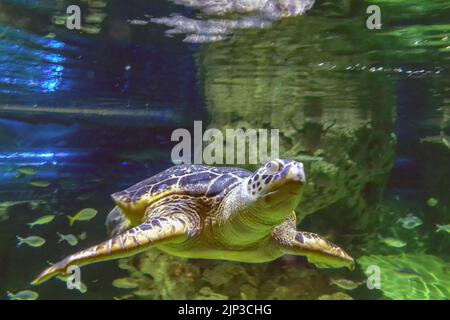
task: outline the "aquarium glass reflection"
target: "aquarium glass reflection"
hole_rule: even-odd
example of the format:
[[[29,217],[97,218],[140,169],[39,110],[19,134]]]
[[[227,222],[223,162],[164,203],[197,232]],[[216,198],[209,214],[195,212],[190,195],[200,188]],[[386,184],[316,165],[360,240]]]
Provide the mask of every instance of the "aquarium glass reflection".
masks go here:
[[[40,1],[2,0],[0,4],[0,299],[26,300],[43,299],[367,299],[450,299],[450,30],[448,1],[394,0],[220,0]],[[202,121],[202,132],[226,133],[227,129],[278,129],[279,158],[303,163],[302,196],[295,208],[297,230],[306,231],[294,240],[332,250],[335,243],[354,259],[354,268],[324,268],[314,256],[286,254],[267,262],[247,263],[212,255],[208,260],[194,255],[184,258],[152,247],[138,254],[81,267],[81,284],[74,289],[67,289],[67,275],[60,274],[39,285],[30,285],[40,272],[73,253],[112,238],[106,231],[126,232],[116,226],[126,205],[115,194],[174,165],[175,131],[182,128],[197,138],[194,121]],[[237,167],[254,172],[262,163],[218,163],[217,167]],[[74,18],[66,9],[73,4],[80,8],[80,28],[68,28]],[[370,6],[380,8],[380,24],[370,25]],[[200,181],[189,181],[190,192],[202,190]],[[227,236],[226,243],[243,244]],[[166,187],[159,179],[156,189]],[[115,202],[119,204],[117,217],[114,213]],[[158,201],[164,194],[147,200]],[[110,242],[109,254],[116,243]]]

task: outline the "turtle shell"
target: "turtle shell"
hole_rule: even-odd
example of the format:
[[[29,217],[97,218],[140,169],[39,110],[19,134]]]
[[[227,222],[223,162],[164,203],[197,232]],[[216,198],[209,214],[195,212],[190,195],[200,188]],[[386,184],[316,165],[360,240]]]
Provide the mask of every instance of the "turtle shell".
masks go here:
[[[252,172],[239,168],[215,167],[196,165],[176,165],[161,172],[130,187],[122,191],[112,194],[113,199],[120,208],[125,209],[131,206],[136,207],[146,207],[150,204],[164,197],[174,194],[186,194],[196,197],[200,197],[204,196],[209,197],[223,196],[244,178],[250,176]]]

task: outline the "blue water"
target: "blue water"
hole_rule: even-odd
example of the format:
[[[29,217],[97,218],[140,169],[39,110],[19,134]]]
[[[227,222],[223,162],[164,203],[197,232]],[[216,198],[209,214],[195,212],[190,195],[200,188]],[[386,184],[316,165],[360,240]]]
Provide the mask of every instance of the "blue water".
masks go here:
[[[307,272],[304,282],[312,284],[301,297],[294,288],[281,281],[273,285],[286,289],[287,294],[269,295],[262,289],[272,275],[269,271],[238,264],[252,275],[257,274],[264,280],[256,288],[260,298],[316,299],[325,294],[344,292],[355,299],[448,299],[449,234],[436,231],[436,224],[448,224],[450,220],[448,193],[450,149],[441,138],[448,139],[450,126],[449,53],[450,40],[449,7],[445,0],[431,3],[400,1],[318,1],[302,15],[283,17],[261,10],[254,15],[240,12],[205,14],[202,9],[160,0],[94,3],[3,0],[0,4],[0,203],[13,202],[0,218],[0,297],[6,297],[7,289],[14,292],[30,288],[29,283],[50,261],[54,262],[74,251],[69,245],[57,243],[56,232],[78,234],[85,231],[89,237],[78,244],[77,249],[105,240],[104,217],[112,207],[109,195],[171,166],[172,132],[177,128],[193,129],[193,120],[200,120],[214,128],[279,128],[281,133],[281,156],[317,155],[323,150],[327,161],[337,166],[342,174],[327,180],[315,174],[314,163],[305,163],[314,185],[323,185],[323,192],[306,199],[300,206],[307,214],[299,228],[328,235],[356,258],[379,255],[389,262],[406,253],[410,269],[421,254],[438,257],[442,264],[428,268],[439,278],[425,284],[415,296],[404,296],[401,281],[398,288],[371,291],[364,286],[346,291],[329,284],[329,278],[336,277],[365,281],[364,266],[360,265],[354,273],[314,269],[301,258],[276,261],[270,264],[277,274],[287,273],[286,268]],[[83,274],[89,289],[85,294],[64,289],[64,282],[54,280],[35,289],[43,299],[110,299],[131,293],[130,299],[143,297],[110,284],[115,279],[129,276],[129,271],[117,268],[117,261],[87,267]],[[34,230],[48,241],[42,248],[16,247],[16,235],[31,235],[26,223],[49,212],[58,216],[55,222]],[[80,4],[83,14],[83,31],[68,30],[60,20],[69,4]],[[87,207],[94,207],[100,212],[94,220],[69,228],[65,216]],[[382,29],[371,31],[365,27],[366,9],[369,4],[378,4],[382,10]],[[406,231],[395,221],[409,213],[418,216],[424,223],[416,229]],[[404,239],[408,247],[399,249],[380,243],[377,234]],[[216,268],[218,262],[180,261],[187,268]],[[215,293],[238,299],[243,297],[225,286],[211,287]],[[175,16],[185,16],[184,24],[174,34],[168,21]],[[182,297],[194,298],[204,284],[200,275],[193,283],[194,291]],[[37,176],[18,175],[18,167],[36,167]],[[50,182],[50,187],[38,188],[29,184],[36,178]],[[168,289],[169,293],[143,298],[178,298]],[[429,198],[439,199],[436,208],[426,204]],[[343,163],[345,157],[356,169],[347,170]],[[160,282],[148,279],[148,283],[160,290]],[[166,276],[176,283],[177,279],[167,271]],[[151,18],[165,18],[158,23]],[[342,134],[348,129],[350,139]]]

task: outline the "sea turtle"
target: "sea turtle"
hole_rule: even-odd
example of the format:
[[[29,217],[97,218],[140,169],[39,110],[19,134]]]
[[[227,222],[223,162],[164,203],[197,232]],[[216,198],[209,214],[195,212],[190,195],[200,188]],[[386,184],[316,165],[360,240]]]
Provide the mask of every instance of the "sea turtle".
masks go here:
[[[155,247],[167,253],[177,256],[191,258],[218,259],[254,263],[268,262],[287,254],[306,256],[310,262],[320,267],[347,267],[353,270],[354,260],[345,251],[317,234],[296,230],[296,216],[293,210],[298,205],[305,181],[305,175],[302,163],[290,160],[275,159],[260,168],[254,173],[240,168],[214,167],[199,165],[176,165],[125,190],[111,195],[117,206],[108,215],[106,225],[110,232],[111,239],[69,256],[42,272],[32,284],[39,284],[59,274],[65,274],[67,268],[72,265],[82,266],[96,262],[126,257],[142,252],[151,247]]]

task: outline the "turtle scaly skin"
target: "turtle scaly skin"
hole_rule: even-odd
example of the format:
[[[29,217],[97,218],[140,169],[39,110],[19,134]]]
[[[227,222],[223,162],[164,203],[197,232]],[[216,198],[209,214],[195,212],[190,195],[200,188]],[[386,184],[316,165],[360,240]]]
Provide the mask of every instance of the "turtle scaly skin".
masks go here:
[[[109,240],[69,256],[46,269],[32,283],[39,284],[57,275],[65,274],[68,267],[72,265],[82,266],[101,261],[127,257],[154,247],[172,255],[189,258],[217,259],[255,263],[271,261],[287,254],[306,256],[309,261],[319,267],[346,267],[353,269],[354,261],[345,251],[317,234],[296,231],[296,216],[294,210],[298,205],[305,181],[305,176],[302,164],[296,161],[275,159],[263,166],[254,173],[238,168],[218,168],[195,165],[176,165],[127,189],[112,195],[116,205],[107,217],[106,225],[111,237]]]

